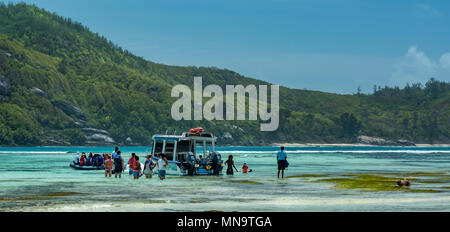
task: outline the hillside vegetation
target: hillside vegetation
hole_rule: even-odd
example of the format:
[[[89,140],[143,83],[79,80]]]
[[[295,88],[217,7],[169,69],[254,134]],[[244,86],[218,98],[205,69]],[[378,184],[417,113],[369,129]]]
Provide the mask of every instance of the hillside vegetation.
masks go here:
[[[157,64],[134,55],[78,23],[28,4],[0,4],[0,145],[62,145],[117,144],[149,145],[153,133],[180,133],[194,127],[201,126],[218,136],[222,144],[259,145],[268,145],[275,142],[318,143],[355,142],[358,135],[374,136],[392,140],[405,139],[418,143],[449,143],[450,119],[450,83],[431,79],[425,85],[411,84],[402,89],[395,87],[375,87],[373,94],[340,95],[315,91],[291,89],[280,86],[280,128],[273,132],[259,132],[259,121],[176,121],[171,118],[171,104],[178,99],[169,97],[172,87],[177,84],[184,84],[192,87],[194,75],[203,77],[203,84],[234,85],[264,84],[268,83],[243,76],[233,71],[211,67],[185,67]]]

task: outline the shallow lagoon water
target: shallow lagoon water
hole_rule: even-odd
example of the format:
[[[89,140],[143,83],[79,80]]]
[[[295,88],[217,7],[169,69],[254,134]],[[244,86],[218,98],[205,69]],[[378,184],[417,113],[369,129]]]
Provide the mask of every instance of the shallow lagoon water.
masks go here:
[[[212,176],[192,177],[170,176],[162,182],[158,178],[134,180],[125,172],[121,179],[105,178],[103,171],[82,171],[72,169],[68,166],[76,152],[92,152],[97,153],[110,152],[114,149],[110,147],[15,147],[13,148],[0,148],[0,211],[207,211],[211,210],[228,211],[450,211],[450,147],[287,147],[289,167],[286,171],[286,179],[276,179],[276,162],[275,157],[278,147],[217,147],[225,160],[228,155],[233,155],[239,170],[245,161],[254,172],[247,174],[237,173],[233,176]],[[407,191],[373,191],[365,189],[340,189],[333,183],[317,181],[326,178],[342,178],[353,174],[367,174],[386,175],[397,178],[414,177],[410,190],[421,190],[417,192]],[[139,156],[144,157],[149,147],[121,147],[126,161],[132,152],[136,152]]]

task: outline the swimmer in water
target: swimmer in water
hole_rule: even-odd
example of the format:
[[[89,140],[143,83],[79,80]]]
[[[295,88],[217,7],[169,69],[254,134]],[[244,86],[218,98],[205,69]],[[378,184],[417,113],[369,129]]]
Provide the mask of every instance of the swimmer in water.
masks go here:
[[[401,187],[406,186],[410,186],[411,183],[409,179],[407,178],[403,178],[405,179],[400,179],[397,181],[397,185]]]
[[[242,172],[244,173],[248,173],[248,167],[246,163],[244,163],[242,168]]]

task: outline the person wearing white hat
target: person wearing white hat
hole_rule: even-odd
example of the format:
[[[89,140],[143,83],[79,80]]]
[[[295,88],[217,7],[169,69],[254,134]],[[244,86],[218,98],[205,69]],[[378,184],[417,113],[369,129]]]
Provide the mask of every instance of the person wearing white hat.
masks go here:
[[[77,152],[73,162],[75,163],[73,164],[79,165],[80,161],[80,157],[79,152]]]

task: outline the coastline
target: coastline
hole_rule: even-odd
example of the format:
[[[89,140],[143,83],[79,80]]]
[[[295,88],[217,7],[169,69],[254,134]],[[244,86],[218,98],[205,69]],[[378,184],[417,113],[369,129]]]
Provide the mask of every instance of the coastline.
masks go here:
[[[450,144],[417,144],[414,146],[396,146],[390,145],[392,146],[380,145],[365,144],[359,143],[274,143],[270,146],[275,146],[296,147],[450,147]]]
[[[450,147],[450,144],[415,144],[415,146],[388,145],[377,145],[358,143],[274,143],[264,146],[265,145],[254,146],[256,145],[251,146],[239,145],[224,145],[221,147],[272,147],[276,146],[295,147]],[[0,145],[0,148],[29,147],[112,147],[116,146],[125,147],[148,147],[148,145],[117,145],[105,144],[93,145],[89,144],[89,145],[74,146],[68,145],[43,145],[25,146],[27,145],[8,146]]]

